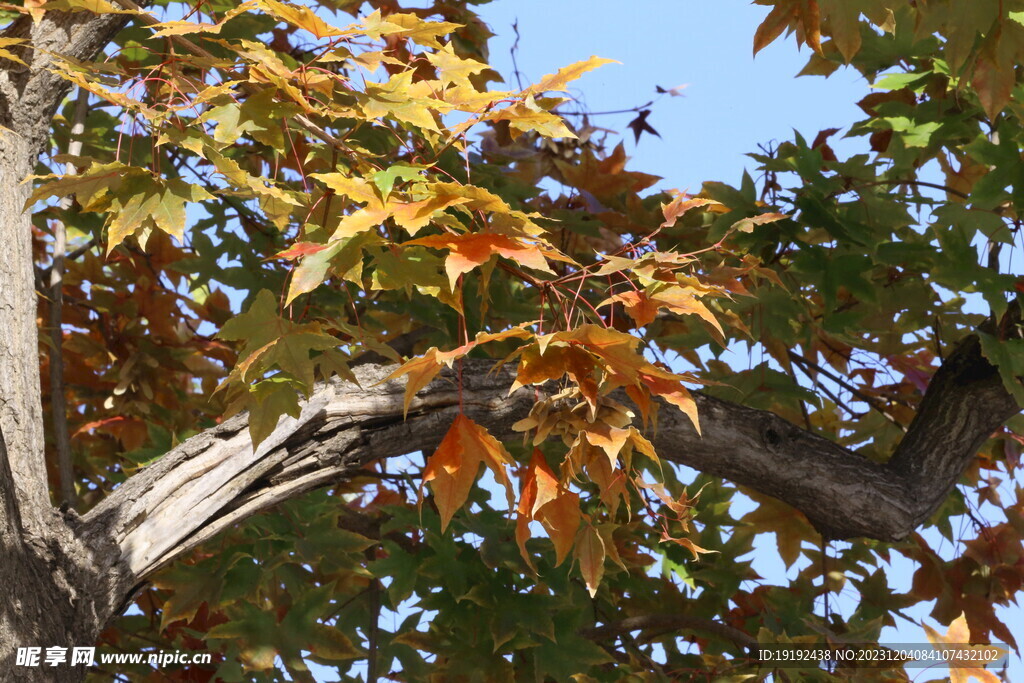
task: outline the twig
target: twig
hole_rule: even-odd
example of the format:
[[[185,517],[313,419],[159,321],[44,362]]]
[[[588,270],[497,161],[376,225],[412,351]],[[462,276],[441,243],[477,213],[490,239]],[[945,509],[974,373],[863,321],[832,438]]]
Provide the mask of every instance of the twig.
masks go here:
[[[64,383],[62,346],[63,342],[62,316],[63,298],[63,280],[66,245],[66,227],[62,219],[53,222],[54,237],[53,260],[49,275],[50,302],[49,313],[50,334],[52,343],[49,372],[50,376],[52,425],[57,453],[57,465],[60,501],[64,505],[73,507],[76,502]],[[82,139],[88,107],[88,91],[79,88],[67,151],[69,156],[79,156],[82,148]],[[61,199],[60,208],[65,211],[71,207],[73,199],[69,196]],[[75,172],[74,165],[70,161],[67,165],[67,173]]]
[[[374,578],[368,591],[369,600],[370,622],[368,632],[368,644],[367,683],[377,683],[378,677],[378,665],[377,650],[379,631],[379,621],[381,610],[380,592],[381,588],[379,579]],[[372,546],[365,551],[368,563],[373,561],[376,557],[376,546]]]
[[[96,238],[92,237],[85,243],[65,254],[63,261],[64,264],[76,260],[96,246],[97,242]],[[51,278],[52,264],[46,268],[40,267],[36,269],[37,287],[41,292],[49,287],[43,284]]]
[[[525,88],[522,83],[522,75],[517,63],[517,55],[519,47],[520,35],[518,28],[518,18],[512,23],[512,28],[516,39],[510,49],[510,55],[513,67],[513,75],[515,76],[519,90],[521,91]]]
[[[629,113],[636,113],[654,104],[655,100],[651,100],[643,104],[631,108],[625,109],[594,112],[585,111],[577,112],[566,112],[558,111],[559,115],[569,115],[590,117],[595,116],[620,114]]]
[[[906,427],[893,418],[877,400],[861,391],[835,374],[830,372],[816,363],[790,350],[787,355],[800,366],[806,373],[808,367],[822,374],[864,402],[871,408],[877,411],[902,430],[906,432]],[[821,387],[822,390],[831,395],[825,387]],[[851,414],[856,414],[854,411],[850,410]]]
[[[581,630],[580,635],[593,640],[603,640],[636,631],[657,630],[694,630],[709,633],[731,642],[742,650],[748,652],[758,647],[758,641],[752,636],[738,629],[719,622],[683,614],[657,614],[631,617],[597,627]]]
[[[873,181],[854,184],[855,188],[863,187],[880,186],[907,185],[919,187],[925,187],[943,191],[963,199],[970,199],[970,195],[945,185],[925,181],[910,179],[895,179],[889,180],[884,179]]]

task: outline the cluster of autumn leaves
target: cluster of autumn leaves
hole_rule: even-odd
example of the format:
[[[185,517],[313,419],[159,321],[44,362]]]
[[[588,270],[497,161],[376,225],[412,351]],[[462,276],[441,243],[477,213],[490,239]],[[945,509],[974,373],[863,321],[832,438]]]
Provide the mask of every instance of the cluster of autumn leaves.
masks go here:
[[[656,251],[648,238],[583,265],[550,242],[544,216],[519,210],[490,190],[443,175],[435,162],[449,147],[465,151],[472,131],[491,126],[512,141],[524,135],[571,139],[575,135],[552,109],[564,100],[545,96],[608,61],[595,57],[563,69],[516,93],[481,89],[486,64],[456,54],[452,43],[439,40],[457,25],[424,20],[413,14],[372,14],[345,28],[333,28],[307,9],[270,0],[256,0],[233,8],[216,24],[175,21],[152,24],[156,34],[192,52],[142,78],[124,73],[128,87],[113,87],[89,74],[87,65],[66,63],[65,78],[143,121],[152,132],[156,152],[165,147],[187,151],[219,175],[215,185],[162,175],[159,168],[75,158],[79,174],[43,177],[28,203],[73,196],[83,211],[106,216],[106,250],[109,255],[123,245],[144,250],[156,230],[184,241],[189,205],[232,198],[256,202],[279,230],[300,226],[293,244],[275,255],[292,267],[286,293],[259,292],[247,310],[224,324],[217,336],[241,344],[239,360],[221,384],[231,412],[247,408],[254,448],[271,433],[282,415],[298,415],[300,395],[311,395],[316,379],[336,375],[355,381],[347,365],[354,356],[370,350],[399,358],[370,333],[336,318],[296,322],[294,306],[328,279],[378,291],[404,289],[435,298],[460,315],[465,343],[451,351],[432,348],[401,365],[388,379],[406,377],[405,407],[441,370],[490,342],[519,342],[506,361],[519,360],[515,386],[559,387],[540,396],[531,415],[516,426],[538,445],[559,434],[568,449],[557,476],[538,449],[525,471],[518,503],[508,473],[515,461],[485,428],[459,415],[422,474],[445,527],[468,498],[482,463],[505,489],[518,520],[516,534],[525,562],[534,565],[526,549],[531,522],[539,522],[554,544],[559,564],[574,550],[589,591],[597,591],[606,555],[614,554],[610,528],[583,514],[573,482],[593,481],[613,519],[630,486],[647,486],[631,466],[634,451],[656,461],[653,444],[633,425],[633,413],[608,395],[619,388],[637,405],[644,425],[654,422],[658,397],[686,413],[699,432],[696,406],[685,385],[697,380],[644,358],[638,337],[609,325],[618,309],[622,329],[642,329],[662,313],[699,318],[721,340],[722,327],[703,299],[731,296],[727,288],[693,276],[694,256]],[[499,267],[507,276],[544,292],[537,320],[469,338],[465,331],[464,278],[477,277],[485,283]],[[265,12],[313,35],[318,41],[313,55],[296,69],[259,42],[224,38],[226,27],[250,10]],[[304,133],[325,143],[295,164],[299,179],[286,172],[268,178],[227,152],[244,137],[298,157],[291,127],[281,119],[298,120]],[[375,125],[393,131],[396,124],[418,136],[416,161],[390,164],[342,132]],[[714,209],[718,202],[681,196],[663,208],[666,229],[692,209]],[[420,46],[409,65],[390,51],[365,48],[365,42],[400,39]],[[615,283],[596,306],[579,295],[595,281]],[[227,50],[232,60],[219,62],[190,41],[196,37]],[[561,300],[563,316],[544,319],[544,296]],[[783,217],[766,213],[733,227],[739,231]],[[381,69],[389,75],[383,82],[366,80]],[[434,69],[435,78],[424,77],[420,67]],[[149,99],[136,96],[139,84]]]

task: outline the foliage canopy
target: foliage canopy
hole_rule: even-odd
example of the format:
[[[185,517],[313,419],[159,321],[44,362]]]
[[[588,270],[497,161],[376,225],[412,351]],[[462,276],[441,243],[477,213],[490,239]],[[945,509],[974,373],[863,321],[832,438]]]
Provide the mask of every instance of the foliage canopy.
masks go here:
[[[757,0],[770,11],[753,39],[755,52],[787,32],[812,49],[805,75],[855,68],[876,87],[859,102],[865,118],[847,131],[861,151],[841,159],[829,144],[832,128],[753,153],[758,169],[735,185],[708,181],[697,196],[657,192],[658,178],[628,168],[624,144],[613,144],[585,117],[560,116],[570,82],[608,61],[592,56],[522,88],[508,88],[488,65],[488,30],[469,1],[441,0],[408,10],[395,0],[325,2],[307,7],[279,0],[160,2],[145,10],[126,0],[51,0],[4,5],[5,16],[62,11],[129,14],[131,21],[98,61],[60,60],[60,75],[87,95],[84,133],[74,135],[76,100],[69,99],[53,122],[52,149],[32,182],[37,264],[49,265],[56,230],[69,230],[61,341],[79,510],[86,511],[133,475],[187,438],[244,409],[255,448],[327,380],[354,382],[354,368],[370,360],[394,363],[388,379],[406,381],[403,410],[412,416],[431,407],[419,394],[440,376],[453,381],[461,410],[464,375],[481,358],[514,365],[514,385],[537,393],[511,440],[460,412],[432,454],[368,463],[358,474],[244,521],[160,574],[101,638],[103,647],[212,650],[218,661],[207,668],[160,670],[160,680],[312,680],[307,662],[336,667],[342,675],[447,680],[757,680],[770,674],[745,658],[750,643],[812,639],[873,643],[912,606],[934,600],[931,617],[980,641],[1017,642],[994,608],[1012,603],[1023,579],[1024,493],[1011,490],[1024,438],[1024,421],[1015,416],[977,451],[956,488],[925,523],[928,534],[830,543],[800,511],[760,491],[681,469],[651,441],[667,411],[681,411],[699,433],[706,422],[692,391],[767,411],[879,463],[888,461],[908,432],[935,371],[972,334],[1013,395],[1024,401],[1024,359],[1017,300],[1024,283],[1013,271],[1024,193],[1023,1]],[[786,586],[765,582],[751,567],[755,538],[771,532],[790,575]],[[915,563],[912,587],[901,593],[886,574],[893,554]],[[24,43],[5,38],[0,61],[24,63]],[[821,614],[826,592],[844,593],[851,609]],[[749,368],[724,362],[726,350],[749,350]],[[832,680],[846,675],[807,670],[800,680]],[[957,549],[951,556],[926,539],[942,537]],[[952,523],[963,514],[975,521],[969,530]],[[641,111],[634,132],[651,131]],[[905,681],[902,668],[878,675]]]

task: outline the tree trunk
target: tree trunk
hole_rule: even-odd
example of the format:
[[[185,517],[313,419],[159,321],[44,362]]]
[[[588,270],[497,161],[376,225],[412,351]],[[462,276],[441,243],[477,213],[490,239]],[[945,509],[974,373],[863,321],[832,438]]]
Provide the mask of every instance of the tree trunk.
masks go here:
[[[71,86],[52,70],[56,53],[79,59],[93,58],[128,20],[124,15],[97,16],[87,12],[45,12],[39,21],[25,15],[0,31],[0,37],[27,40],[10,47],[28,66],[4,59],[0,73],[0,587],[6,592],[0,605],[0,680],[77,681],[84,676],[84,667],[18,667],[15,662],[18,647],[59,647],[90,646],[121,603],[128,589],[118,583],[109,565],[118,556],[116,548],[99,540],[96,547],[83,543],[50,503],[44,455],[43,421],[40,397],[37,307],[30,214],[24,211],[32,184],[21,182],[34,171],[36,161],[48,143],[51,118]]]
[[[77,541],[50,504],[43,450],[43,425],[40,400],[39,363],[30,215],[22,210],[32,186],[20,181],[31,173],[36,153],[27,138],[8,131],[0,136],[0,266],[0,452],[0,582],[5,594],[0,607],[0,680],[79,681],[85,669],[16,666],[17,647],[69,647],[92,644],[110,616],[109,608],[97,611],[95,586],[107,580],[96,574],[93,554]]]

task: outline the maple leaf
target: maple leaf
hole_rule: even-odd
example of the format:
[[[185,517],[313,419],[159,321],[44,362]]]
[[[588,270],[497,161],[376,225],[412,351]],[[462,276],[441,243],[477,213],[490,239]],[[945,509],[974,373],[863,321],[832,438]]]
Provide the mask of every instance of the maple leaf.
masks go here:
[[[720,203],[708,198],[689,198],[685,195],[676,196],[669,204],[663,206],[663,213],[665,220],[661,225],[662,228],[672,227],[680,217],[692,209],[707,206],[721,206]]]
[[[383,208],[383,203],[375,190],[375,185],[362,177],[354,176],[347,176],[341,173],[315,173],[309,176],[321,181],[337,194],[346,196],[357,202],[366,203],[375,208]]]
[[[308,31],[318,38],[344,35],[345,31],[331,26],[315,15],[310,8],[276,0],[255,0],[255,4],[273,16],[283,21]]]
[[[224,340],[244,341],[240,362],[221,386],[222,388],[235,379],[245,381],[251,371],[265,372],[270,366],[275,365],[296,380],[305,391],[311,391],[314,383],[314,364],[309,352],[332,349],[338,346],[338,340],[323,331],[319,323],[296,324],[279,316],[275,296],[268,290],[263,289],[248,310],[226,322],[217,336]]]
[[[569,459],[575,465],[582,463],[591,481],[598,486],[600,499],[609,510],[612,517],[616,515],[620,501],[625,501],[629,506],[629,494],[626,486],[627,480],[624,469],[616,467],[615,462],[599,449],[591,446],[586,439],[578,439],[570,452]]]
[[[28,42],[26,39],[12,38],[0,38],[0,59],[8,59],[24,66],[28,66],[21,58],[6,48],[15,45]]]
[[[472,87],[469,77],[490,68],[487,64],[471,59],[462,58],[455,54],[454,49],[451,43],[446,43],[439,50],[427,54],[428,61],[437,69],[440,82],[450,85]]]
[[[980,666],[970,666],[969,662],[991,662],[1004,657],[1008,652],[1004,649],[989,645],[972,645],[966,615],[962,614],[952,621],[944,636],[925,624],[922,625],[928,639],[937,650],[944,653],[943,661],[955,662],[957,666],[950,666],[950,683],[968,683],[972,678],[982,683],[1000,683],[1001,679],[993,673]],[[984,653],[980,658],[975,653]]]
[[[406,362],[382,381],[388,381],[403,376],[408,375],[403,402],[403,418],[407,417],[409,406],[414,396],[423,388],[429,384],[440,371],[443,363],[438,357],[438,351],[437,347],[432,347],[423,354]]]
[[[612,427],[606,423],[600,422],[588,427],[583,433],[589,443],[603,450],[613,468],[616,466],[618,455],[631,435],[631,430]]]
[[[446,195],[440,195],[414,202],[393,204],[388,207],[396,224],[400,226],[413,235],[430,223],[434,214],[449,207],[464,204],[468,201],[465,197]]]
[[[481,463],[489,468],[497,481],[505,487],[510,509],[513,501],[513,492],[505,467],[514,461],[501,444],[482,427],[463,414],[458,414],[434,454],[428,458],[423,475],[423,482],[431,487],[441,518],[442,532],[446,529],[456,511],[464,504],[475,481]]]
[[[555,567],[561,565],[568,556],[574,543],[581,520],[580,499],[577,493],[563,490],[552,500],[540,507],[534,514],[534,518],[541,523],[555,547],[556,555]]]
[[[52,197],[59,198],[74,196],[86,211],[102,211],[106,206],[105,200],[110,192],[119,189],[124,178],[147,173],[144,169],[126,166],[118,161],[106,164],[92,164],[81,173],[62,177],[50,176],[35,176],[32,180],[50,180],[34,189],[24,207],[27,211],[35,202]]]
[[[768,212],[752,217],[741,219],[735,223],[730,227],[730,231],[735,231],[748,233],[752,232],[754,227],[774,222],[788,218],[788,216],[784,214],[772,212]]]
[[[411,124],[427,131],[440,132],[440,128],[432,110],[445,106],[443,102],[435,99],[410,97],[410,90],[413,86],[413,71],[407,70],[392,76],[386,83],[369,83],[359,99],[365,116],[369,119],[390,116],[399,121]]]
[[[822,14],[828,17],[829,30],[834,43],[843,57],[844,62],[849,64],[855,55],[860,51],[862,42],[859,18],[861,12],[861,8],[852,3],[841,0],[821,0]]]
[[[382,241],[375,233],[363,232],[349,238],[335,239],[325,245],[299,243],[276,255],[283,258],[292,258],[303,257],[299,266],[293,273],[284,305],[290,305],[296,297],[311,291],[321,284],[331,271],[338,273],[344,278],[358,282],[362,264],[363,249],[367,246]]]
[[[565,91],[569,82],[577,79],[584,74],[603,65],[613,63],[620,63],[615,60],[593,56],[586,60],[580,61],[560,69],[554,74],[545,75],[538,83],[527,88],[523,91],[523,95],[532,94],[538,94],[550,91]]]
[[[250,411],[248,427],[254,450],[275,429],[281,416],[286,414],[297,419],[301,411],[298,400],[298,393],[292,382],[282,378],[271,378],[256,383],[249,390],[250,399],[247,403]]]
[[[775,4],[773,8],[756,30],[753,42],[753,54],[755,55],[761,50],[780,36],[796,17],[799,12],[800,0],[785,0]]]
[[[579,564],[580,570],[591,598],[595,597],[604,573],[604,562],[606,553],[603,539],[598,530],[588,522],[581,527],[577,538],[575,548],[575,558]]]
[[[263,289],[257,295],[253,303],[245,313],[239,314],[224,324],[217,336],[223,339],[245,341],[244,350],[252,350],[263,346],[277,338],[280,326],[266,323],[279,319],[277,305],[274,296],[269,290]]]
[[[637,382],[640,378],[640,371],[651,365],[636,351],[640,341],[637,337],[614,330],[591,324],[585,324],[566,332],[560,332],[552,335],[552,339],[578,344],[601,360],[610,380],[620,386]]]
[[[469,353],[476,345],[513,338],[528,339],[531,335],[522,325],[495,333],[478,332],[474,340],[451,351],[441,352],[435,347],[430,348],[422,355],[411,359],[394,371],[378,384],[406,375],[408,376],[404,397],[404,416],[407,416],[409,405],[413,397],[433,380],[440,371],[442,365],[452,366],[453,362]]]
[[[412,13],[392,13],[386,16],[386,22],[393,26],[397,26],[401,35],[406,38],[421,45],[437,49],[443,48],[438,39],[440,36],[444,36],[461,27],[461,24],[450,22],[427,21]]]
[[[386,169],[375,173],[372,177],[374,183],[381,193],[382,198],[386,201],[390,194],[397,179],[409,181],[420,179],[424,166],[404,164],[394,164]]]
[[[544,137],[557,139],[562,138],[576,139],[576,135],[566,126],[561,117],[543,108],[531,95],[524,101],[516,102],[509,106],[487,115],[484,119],[495,122],[507,121],[512,142],[518,139],[522,134],[533,131]]]
[[[444,263],[453,290],[459,277],[484,264],[495,254],[507,258],[524,266],[546,272],[553,273],[539,247],[505,235],[490,233],[468,233],[461,235],[437,235],[419,238],[406,243],[404,245],[421,245],[441,249],[449,249],[449,255]]]
[[[646,121],[651,113],[650,109],[645,109],[638,112],[638,116],[626,125],[633,131],[637,144],[643,132],[651,133],[660,138],[660,134]]]
[[[1012,39],[1003,35],[1002,26],[985,40],[976,60],[971,83],[975,90],[986,114],[993,121],[1012,99],[1012,91],[1016,83],[1014,68],[1017,58]]]
[[[175,35],[187,35],[197,33],[219,34],[226,23],[233,18],[257,7],[257,2],[248,0],[225,12],[223,18],[215,24],[185,21],[170,21],[154,24],[150,27],[154,29],[153,37],[165,37]]]
[[[657,318],[659,307],[657,302],[642,291],[631,291],[617,294],[601,303],[598,308],[604,307],[616,302],[621,303],[630,317],[632,317],[637,327],[642,327],[651,323]]]
[[[804,515],[790,506],[767,496],[753,494],[752,498],[759,503],[759,507],[746,514],[740,521],[748,525],[748,529],[756,528],[759,532],[774,531],[780,557],[789,569],[800,557],[803,540],[813,541],[817,538],[817,534]]]
[[[124,180],[115,193],[111,193],[111,220],[108,226],[107,253],[111,251],[126,238],[141,229],[154,226],[183,242],[186,217],[185,207],[187,203],[194,203],[215,198],[202,187],[176,179],[163,180],[143,175],[134,175]]]
[[[558,480],[548,466],[542,452],[534,448],[526,475],[523,479],[522,489],[517,507],[516,538],[522,557],[532,570],[536,571],[525,544],[530,537],[529,522],[534,519],[536,509],[557,497]]]

